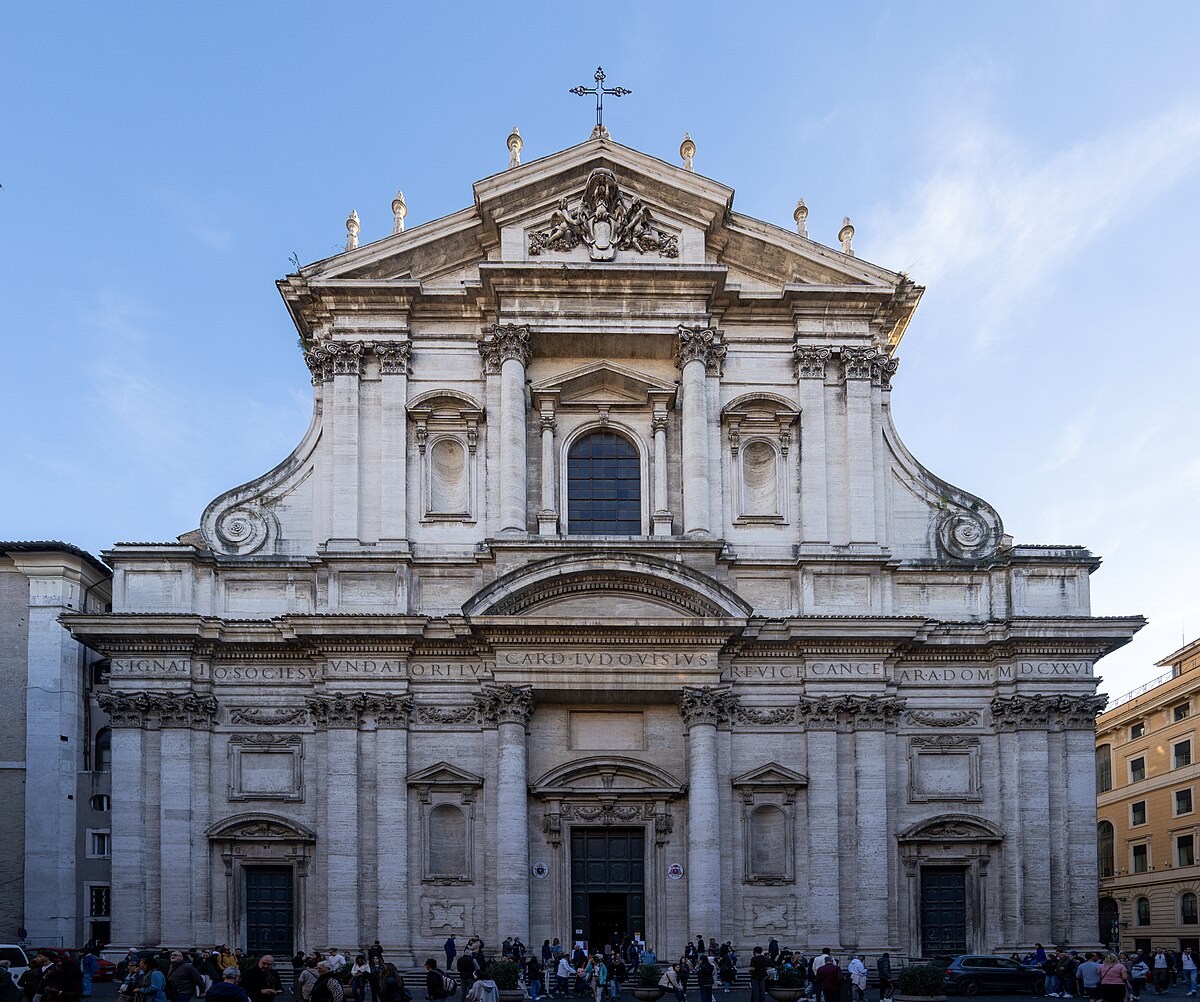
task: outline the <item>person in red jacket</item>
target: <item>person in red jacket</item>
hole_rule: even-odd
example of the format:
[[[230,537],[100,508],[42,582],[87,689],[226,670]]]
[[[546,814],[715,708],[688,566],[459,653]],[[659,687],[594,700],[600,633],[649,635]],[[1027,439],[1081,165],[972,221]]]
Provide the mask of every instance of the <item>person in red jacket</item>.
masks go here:
[[[841,969],[833,959],[829,958],[816,972],[816,980],[826,1002],[838,1002],[842,977]]]

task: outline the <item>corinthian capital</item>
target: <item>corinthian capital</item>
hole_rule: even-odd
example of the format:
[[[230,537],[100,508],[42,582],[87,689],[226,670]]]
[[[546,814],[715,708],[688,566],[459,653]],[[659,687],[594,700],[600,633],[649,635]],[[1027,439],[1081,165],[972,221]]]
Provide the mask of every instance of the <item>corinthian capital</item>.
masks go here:
[[[112,725],[118,727],[212,727],[219,706],[212,695],[191,692],[143,692],[117,691],[102,694],[97,698],[101,709],[109,715]]]
[[[531,358],[530,343],[530,326],[517,324],[495,324],[484,328],[479,343],[479,349],[484,361],[485,371],[489,373],[499,373],[504,360],[515,359],[527,366]]]
[[[531,685],[521,685],[504,684],[500,685],[485,685],[475,697],[475,703],[484,722],[489,724],[512,723],[527,724],[534,710],[534,703]]]
[[[703,363],[708,374],[720,376],[723,372],[723,366],[728,350],[723,341],[723,331],[710,327],[691,327],[680,324],[677,329],[677,338],[674,356],[675,365],[682,371],[691,361],[699,361]]]
[[[365,696],[364,712],[373,714],[376,727],[407,727],[413,706],[413,697],[406,695],[398,695],[390,693],[372,693]]]
[[[695,726],[703,724],[715,725],[729,721],[738,707],[739,699],[728,686],[684,687],[678,707],[686,728],[690,729]]]
[[[185,727],[202,728],[211,727],[217,714],[218,706],[216,699],[211,695],[189,692],[181,694],[160,694],[158,711],[161,727]]]
[[[1108,694],[1100,693],[1093,695],[1062,695],[1054,698],[1055,708],[1060,726],[1066,729],[1095,730],[1095,717],[1103,711],[1108,702]]]
[[[1049,714],[1057,709],[1057,704],[1053,698],[1048,699],[1040,696],[1015,695],[1010,697],[996,697],[992,699],[990,706],[995,728],[999,731],[1011,731],[1021,729],[1047,729]]]
[[[366,696],[361,693],[348,696],[339,692],[332,695],[313,695],[306,698],[306,704],[316,727],[324,729],[331,728],[358,728],[366,705]]]
[[[304,353],[304,359],[312,374],[314,383],[328,381],[336,375],[360,375],[362,357],[370,344],[365,342],[348,342],[328,340],[319,343]]]
[[[826,346],[807,346],[795,345],[793,349],[796,378],[816,378],[825,379],[826,364],[831,355],[831,349]]]
[[[874,347],[843,347],[840,352],[845,380],[860,379],[871,379],[875,361],[880,354]]]
[[[109,717],[113,727],[145,727],[152,710],[152,698],[150,694],[143,692],[114,691],[100,694],[97,699],[101,708]]]
[[[377,342],[373,345],[373,349],[379,361],[381,375],[389,375],[394,374],[403,375],[408,374],[412,351],[412,344],[408,341],[389,341],[387,342]]]

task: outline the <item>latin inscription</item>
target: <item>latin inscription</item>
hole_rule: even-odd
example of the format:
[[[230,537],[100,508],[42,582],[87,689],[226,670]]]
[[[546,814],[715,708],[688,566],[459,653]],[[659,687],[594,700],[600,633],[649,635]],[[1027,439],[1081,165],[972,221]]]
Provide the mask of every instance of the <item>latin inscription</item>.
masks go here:
[[[112,659],[111,664],[111,674],[120,677],[189,677],[191,672],[191,662],[187,659],[146,659]]]
[[[500,662],[507,667],[569,667],[588,668],[603,667],[674,668],[709,668],[714,662],[715,656],[707,652],[686,653],[682,652],[564,652],[553,651],[549,652],[507,652],[501,655]]]
[[[318,666],[310,665],[248,665],[214,666],[212,674],[214,682],[238,683],[293,682],[315,682],[321,678],[321,671]]]

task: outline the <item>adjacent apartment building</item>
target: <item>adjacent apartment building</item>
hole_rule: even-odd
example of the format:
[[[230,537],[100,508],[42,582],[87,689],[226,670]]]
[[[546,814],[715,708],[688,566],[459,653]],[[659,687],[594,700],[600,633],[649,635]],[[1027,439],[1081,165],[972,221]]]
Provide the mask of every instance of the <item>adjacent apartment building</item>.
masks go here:
[[[1123,948],[1187,947],[1200,951],[1200,867],[1197,863],[1200,837],[1200,771],[1198,767],[1197,726],[1200,721],[1200,637],[1158,663],[1165,671],[1161,676],[1118,699],[1097,720],[1096,741],[1100,941]]]
[[[94,939],[106,942],[110,939],[111,897],[111,732],[107,715],[99,708],[98,696],[108,688],[108,661],[75,641],[58,620],[66,612],[104,612],[111,607],[111,571],[99,559],[69,543],[43,542],[0,542],[0,705],[4,708],[0,733],[0,915],[0,939],[20,934],[32,946],[73,947]]]

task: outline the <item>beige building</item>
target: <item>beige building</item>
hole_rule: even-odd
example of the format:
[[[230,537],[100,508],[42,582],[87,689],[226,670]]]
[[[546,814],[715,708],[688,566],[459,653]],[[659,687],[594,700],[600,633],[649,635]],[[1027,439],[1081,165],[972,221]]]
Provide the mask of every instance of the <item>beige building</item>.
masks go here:
[[[1167,670],[1152,682],[1118,699],[1096,722],[1100,940],[1125,947],[1161,947],[1200,949],[1200,868],[1197,864],[1200,836],[1197,725],[1200,714],[1200,642],[1198,638],[1157,664]]]

